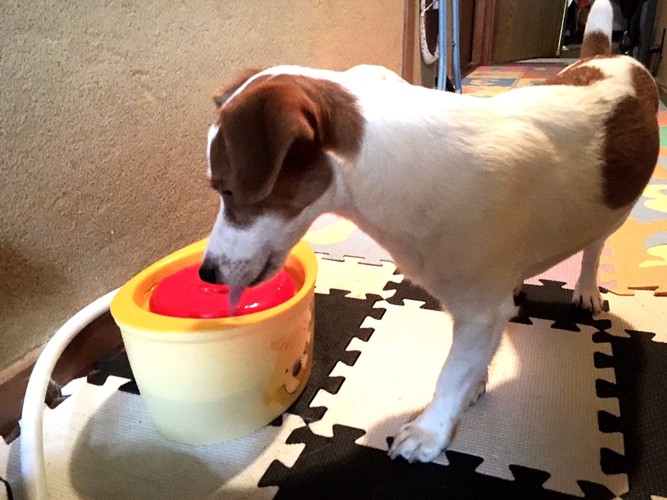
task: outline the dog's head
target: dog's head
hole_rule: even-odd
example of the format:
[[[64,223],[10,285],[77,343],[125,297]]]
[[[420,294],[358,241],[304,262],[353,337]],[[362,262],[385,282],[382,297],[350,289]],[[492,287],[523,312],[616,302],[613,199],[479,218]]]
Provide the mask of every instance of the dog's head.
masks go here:
[[[255,285],[269,278],[281,268],[290,250],[305,233],[313,219],[329,208],[335,191],[335,162],[355,155],[360,147],[363,125],[354,97],[340,85],[331,81],[297,74],[284,74],[268,71],[246,74],[222,87],[214,96],[219,118],[208,131],[208,170],[211,184],[221,197],[220,210],[208,243],[200,273],[203,280],[242,288]]]

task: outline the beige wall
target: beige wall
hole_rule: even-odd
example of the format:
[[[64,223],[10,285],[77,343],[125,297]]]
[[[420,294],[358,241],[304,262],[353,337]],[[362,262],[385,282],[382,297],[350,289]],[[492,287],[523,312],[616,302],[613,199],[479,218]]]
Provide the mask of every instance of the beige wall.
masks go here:
[[[400,72],[403,1],[353,2],[346,0],[181,1],[107,1],[63,2],[56,0],[0,2],[0,141],[2,153],[0,211],[0,370],[43,342],[76,310],[123,283],[136,272],[163,255],[207,235],[217,209],[217,199],[207,186],[204,166],[206,127],[214,115],[209,95],[226,77],[247,66],[292,63],[342,69],[358,63],[381,64]]]

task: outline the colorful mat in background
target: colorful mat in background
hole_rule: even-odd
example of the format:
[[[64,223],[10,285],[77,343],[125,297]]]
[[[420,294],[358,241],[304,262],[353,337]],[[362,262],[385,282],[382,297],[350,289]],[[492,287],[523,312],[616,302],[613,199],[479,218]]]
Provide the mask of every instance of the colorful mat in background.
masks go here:
[[[463,93],[480,97],[490,97],[514,88],[541,84],[545,80],[556,76],[565,66],[560,64],[548,64],[544,65],[519,65],[497,66],[480,66],[463,80]]]

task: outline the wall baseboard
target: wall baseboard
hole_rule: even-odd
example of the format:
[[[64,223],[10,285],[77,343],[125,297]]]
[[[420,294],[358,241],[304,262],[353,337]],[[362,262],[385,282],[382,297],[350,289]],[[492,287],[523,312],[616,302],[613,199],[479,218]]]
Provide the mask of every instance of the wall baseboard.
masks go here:
[[[95,369],[95,362],[108,355],[115,349],[122,345],[120,331],[107,311],[84,328],[65,350],[58,361],[51,377],[53,383],[47,394],[45,403],[51,407],[57,406],[62,400],[59,388],[76,378],[85,376]],[[32,351],[15,363],[0,373],[0,435],[8,444],[21,434],[19,424],[24,396],[30,374],[43,347],[41,347]]]

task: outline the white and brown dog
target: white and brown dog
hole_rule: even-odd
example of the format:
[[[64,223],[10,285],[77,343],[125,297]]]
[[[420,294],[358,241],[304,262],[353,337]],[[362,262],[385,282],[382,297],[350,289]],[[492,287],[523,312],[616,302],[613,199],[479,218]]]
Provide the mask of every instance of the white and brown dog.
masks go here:
[[[633,58],[611,55],[612,10],[608,0],[596,0],[589,18],[580,60],[544,85],[513,90],[487,100],[411,86],[390,72],[368,66],[341,73],[286,65],[248,73],[226,84],[214,97],[220,115],[207,134],[210,183],[222,195],[220,212],[212,232],[200,272],[203,279],[241,289],[265,281],[281,267],[289,251],[319,214],[331,211],[349,218],[390,252],[400,270],[440,300],[454,318],[453,344],[438,380],[433,399],[420,416],[400,429],[388,454],[412,461],[431,461],[449,444],[454,428],[468,404],[484,389],[487,368],[508,319],[516,312],[512,294],[523,281],[583,249],[583,263],[572,301],[596,313],[603,305],[597,282],[597,267],[605,239],[623,223],[652,174],[658,154],[657,89],[652,76]]]

